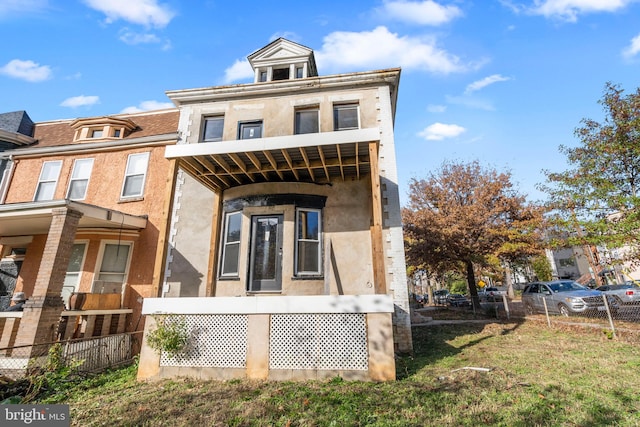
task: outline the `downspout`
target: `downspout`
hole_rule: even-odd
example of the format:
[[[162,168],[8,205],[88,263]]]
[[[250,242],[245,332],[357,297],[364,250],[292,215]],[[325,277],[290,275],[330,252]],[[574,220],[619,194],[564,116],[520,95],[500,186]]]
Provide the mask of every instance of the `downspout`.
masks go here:
[[[0,204],[4,204],[5,202],[9,187],[11,183],[14,172],[14,166],[13,155],[9,155],[8,162],[9,160],[9,170],[4,171],[1,183],[1,187]]]

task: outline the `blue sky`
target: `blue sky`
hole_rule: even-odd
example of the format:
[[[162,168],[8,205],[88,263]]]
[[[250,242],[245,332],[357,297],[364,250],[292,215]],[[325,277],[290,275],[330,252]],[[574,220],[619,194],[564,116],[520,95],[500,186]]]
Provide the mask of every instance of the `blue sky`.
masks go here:
[[[145,0],[0,0],[0,113],[25,109],[35,122],[171,107],[165,91],[253,81],[246,56],[280,36],[314,49],[320,75],[397,67],[402,69],[395,128],[401,203],[405,204],[409,179],[425,177],[446,161],[479,161],[485,166],[512,173],[516,187],[533,201],[545,198],[534,187],[544,181],[543,168],[558,172],[567,166],[557,147],[577,144],[573,132],[583,118],[603,119],[600,100],[607,80],[632,93],[640,84],[640,2],[636,0],[440,0],[412,1],[400,0],[303,2],[283,0],[278,2]]]

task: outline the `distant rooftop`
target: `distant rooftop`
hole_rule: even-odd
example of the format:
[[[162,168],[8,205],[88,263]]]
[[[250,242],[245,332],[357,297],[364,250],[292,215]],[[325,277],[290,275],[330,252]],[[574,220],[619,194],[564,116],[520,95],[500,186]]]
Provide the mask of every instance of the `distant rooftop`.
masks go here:
[[[0,113],[0,129],[13,133],[17,133],[28,136],[33,136],[33,129],[34,123],[25,111],[14,111],[16,112]]]

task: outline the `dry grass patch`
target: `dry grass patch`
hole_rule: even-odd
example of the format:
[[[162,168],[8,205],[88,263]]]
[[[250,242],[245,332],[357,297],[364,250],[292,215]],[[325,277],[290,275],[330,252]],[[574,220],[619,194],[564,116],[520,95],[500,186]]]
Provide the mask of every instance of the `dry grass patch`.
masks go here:
[[[539,322],[448,325],[414,328],[415,354],[397,358],[398,381],[375,383],[344,381],[338,378],[329,381],[287,382],[164,380],[154,383],[135,382],[135,367],[113,372],[70,386],[65,393],[41,397],[40,402],[60,402],[70,404],[73,426],[406,426],[569,426],[640,425],[640,350],[637,345],[609,339],[602,334],[580,329],[551,329]],[[488,372],[464,368],[488,368]]]

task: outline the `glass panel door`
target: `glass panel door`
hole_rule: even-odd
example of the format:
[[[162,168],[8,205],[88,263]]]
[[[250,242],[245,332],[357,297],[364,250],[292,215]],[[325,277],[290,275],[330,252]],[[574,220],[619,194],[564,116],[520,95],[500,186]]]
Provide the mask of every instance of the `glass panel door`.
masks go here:
[[[269,216],[256,216],[252,217],[251,249],[249,279],[249,291],[281,291],[282,245],[282,233],[283,215],[271,215]]]

